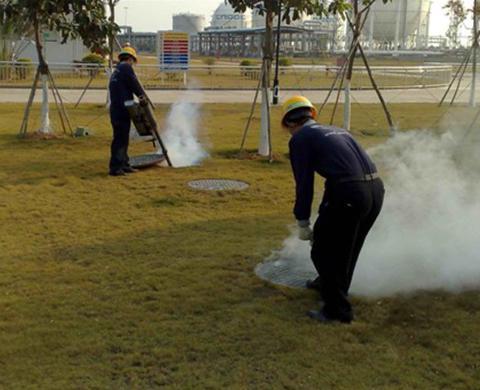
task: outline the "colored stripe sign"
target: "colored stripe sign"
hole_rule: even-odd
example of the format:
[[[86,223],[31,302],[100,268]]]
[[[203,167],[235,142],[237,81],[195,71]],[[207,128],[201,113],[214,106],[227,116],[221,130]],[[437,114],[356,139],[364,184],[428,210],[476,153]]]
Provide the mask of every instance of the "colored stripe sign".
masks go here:
[[[188,33],[176,32],[158,32],[158,53],[160,66],[160,70],[168,72],[185,71],[189,69],[190,55],[190,39]]]

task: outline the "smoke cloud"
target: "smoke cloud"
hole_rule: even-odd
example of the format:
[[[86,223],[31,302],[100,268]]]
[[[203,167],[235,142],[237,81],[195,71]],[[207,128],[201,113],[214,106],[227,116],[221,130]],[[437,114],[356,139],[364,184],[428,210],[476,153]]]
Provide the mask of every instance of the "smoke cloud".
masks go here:
[[[369,152],[383,173],[386,190],[385,204],[380,216],[366,241],[357,266],[352,286],[352,293],[359,295],[378,297],[424,290],[441,289],[454,292],[480,287],[480,162],[478,156],[478,143],[471,139],[463,139],[465,131],[457,133],[447,132],[441,135],[424,130],[400,134]],[[312,268],[309,256],[309,246],[290,236],[285,242],[283,249],[275,256],[282,262],[291,262],[292,269],[300,268],[311,272]]]
[[[200,118],[199,105],[187,102],[178,102],[173,104],[168,114],[166,121],[166,129],[162,136],[168,150],[169,155],[174,167],[185,167],[200,164],[208,155],[208,153],[198,139],[198,126]]]

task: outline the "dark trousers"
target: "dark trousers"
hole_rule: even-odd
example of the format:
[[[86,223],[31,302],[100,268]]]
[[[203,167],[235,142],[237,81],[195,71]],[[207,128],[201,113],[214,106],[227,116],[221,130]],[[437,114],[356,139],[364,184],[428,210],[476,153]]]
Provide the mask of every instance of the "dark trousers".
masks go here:
[[[324,302],[323,312],[328,317],[348,322],[353,319],[353,311],[348,298],[348,293],[357,261],[366,237],[381,210],[385,191],[381,180],[377,179],[369,182],[350,182],[331,185],[327,182],[324,197],[319,210],[319,215],[314,227],[314,240],[311,254],[312,260],[320,277],[321,285],[321,295]]]
[[[111,146],[110,172],[114,172],[120,170],[125,167],[129,165],[128,149],[129,143],[129,136],[131,123],[129,118],[123,118],[125,119],[113,120],[111,121],[113,129],[113,138]]]

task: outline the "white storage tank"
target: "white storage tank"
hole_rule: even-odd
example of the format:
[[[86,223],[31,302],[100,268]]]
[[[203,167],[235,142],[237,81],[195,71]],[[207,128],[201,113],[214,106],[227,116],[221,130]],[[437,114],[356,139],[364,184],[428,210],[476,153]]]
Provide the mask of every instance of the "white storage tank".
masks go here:
[[[186,32],[191,35],[195,35],[199,32],[203,31],[206,23],[204,15],[199,15],[187,13],[181,13],[179,14],[173,15],[172,20],[173,31],[178,32]]]
[[[210,26],[211,29],[242,29],[251,28],[252,24],[252,18],[250,10],[245,13],[236,13],[231,5],[222,1],[213,14]]]
[[[369,36],[378,42],[394,42],[398,39],[399,44],[404,46],[415,37],[418,41],[418,36],[428,36],[428,29],[431,1],[429,0],[394,0],[386,4],[381,1],[377,1],[373,5],[369,15],[369,21],[366,22],[365,29],[365,36]]]

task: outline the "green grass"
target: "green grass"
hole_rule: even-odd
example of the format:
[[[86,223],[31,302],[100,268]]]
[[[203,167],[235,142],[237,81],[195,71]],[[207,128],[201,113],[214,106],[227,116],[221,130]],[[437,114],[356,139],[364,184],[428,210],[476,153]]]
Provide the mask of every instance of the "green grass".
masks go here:
[[[11,389],[119,389],[167,387],[181,389],[225,388],[252,389],[475,389],[480,384],[478,325],[480,321],[480,292],[453,294],[435,292],[378,300],[354,299],[358,319],[352,326],[324,326],[311,322],[303,313],[317,305],[313,292],[276,287],[258,279],[252,269],[282,243],[292,222],[293,183],[286,155],[288,136],[276,126],[273,133],[276,162],[270,165],[261,159],[233,159],[247,117],[248,105],[215,105],[202,107],[202,140],[211,146],[211,157],[199,167],[176,169],[154,168],[126,178],[111,178],[106,175],[111,131],[105,115],[89,125],[95,132],[94,137],[79,139],[63,138],[47,141],[17,139],[22,106],[0,104],[0,222],[0,388]],[[355,106],[353,126],[355,135],[366,147],[385,141],[385,123],[378,105]],[[430,105],[392,105],[393,115],[402,129],[430,127],[444,118],[446,110]],[[235,178],[249,182],[252,186],[245,192],[207,193],[190,190],[186,184],[189,180],[215,177]],[[75,125],[84,125],[101,115],[105,108],[86,104],[78,110],[68,110]],[[247,147],[253,150],[258,136],[252,131]],[[161,124],[168,106],[159,106],[158,115]],[[472,115],[469,109],[461,109],[458,118]],[[135,144],[133,154],[148,147]],[[274,110],[274,123],[278,123],[279,109]]]

